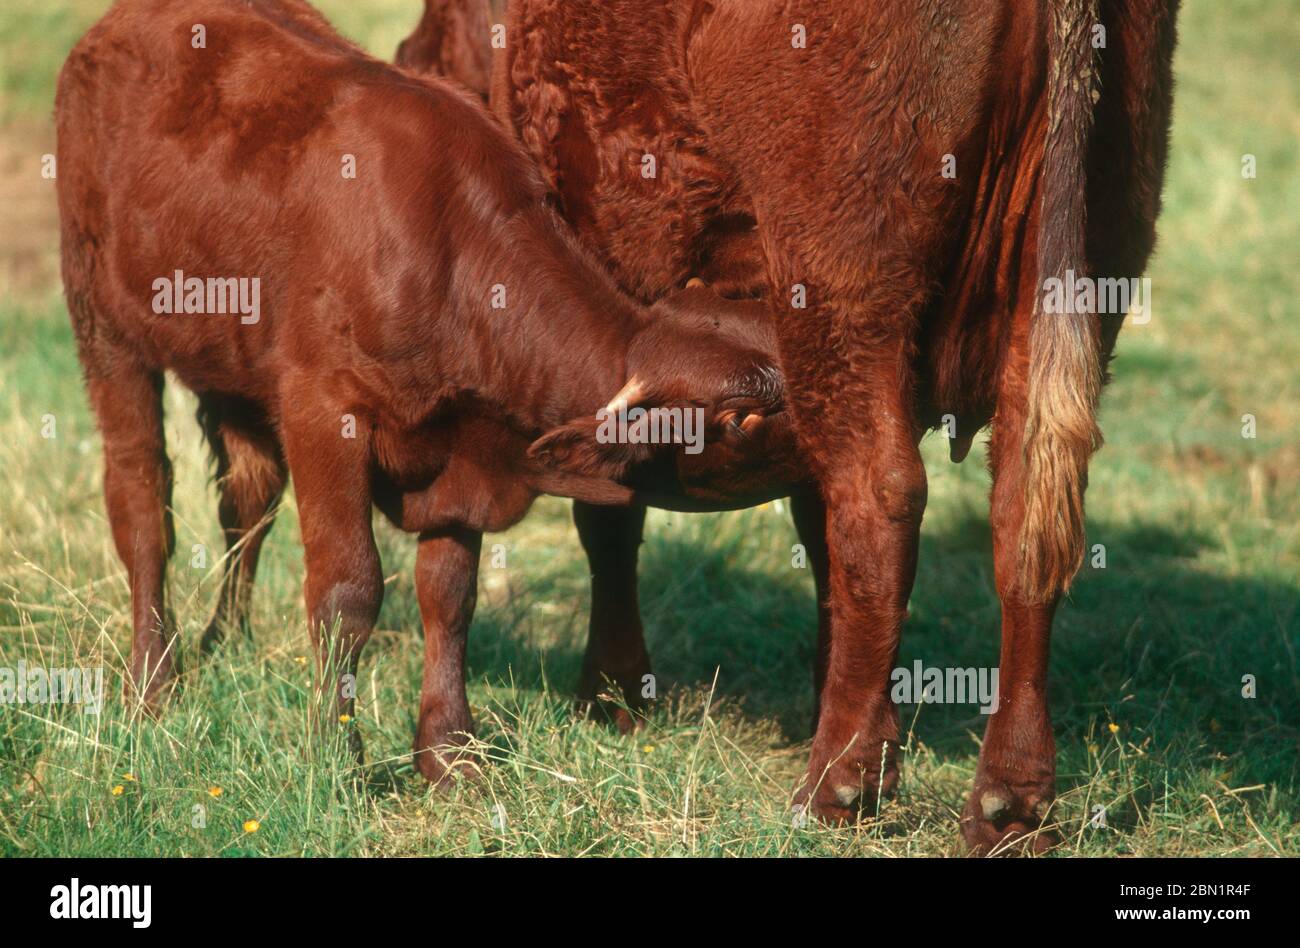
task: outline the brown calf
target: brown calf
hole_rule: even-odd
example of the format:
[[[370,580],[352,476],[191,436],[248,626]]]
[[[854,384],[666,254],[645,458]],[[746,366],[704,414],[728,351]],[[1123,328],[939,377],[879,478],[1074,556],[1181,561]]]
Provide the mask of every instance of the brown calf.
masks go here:
[[[796,7],[773,0],[510,0],[505,51],[496,58],[493,107],[535,157],[566,218],[629,292],[652,301],[699,273],[733,296],[764,295],[774,312],[798,440],[824,499],[831,634],[815,740],[801,796],[820,816],[840,820],[868,811],[897,784],[898,713],[887,692],[913,579],[927,481],[917,442],[947,414],[956,420],[951,456],[961,461],[977,431],[990,424],[995,578],[1003,612],[999,709],[990,719],[961,829],[973,848],[983,851],[1028,838],[1040,850],[1050,841],[1039,829],[1054,797],[1055,751],[1046,698],[1048,644],[1055,605],[1081,561],[1084,490],[1089,456],[1100,440],[1093,412],[1122,315],[1038,312],[1048,281],[1068,275],[1137,278],[1152,250],[1167,145],[1176,0],[858,0]],[[634,548],[640,521],[595,514],[612,549]],[[647,154],[655,158],[656,176],[641,174]]]
[[[539,491],[627,504],[641,464],[675,467],[682,496],[704,499],[739,482],[763,496],[784,488],[761,482],[749,445],[790,444],[771,338],[746,319],[729,332],[728,305],[694,290],[653,313],[624,296],[577,246],[552,211],[534,164],[472,97],[446,84],[412,77],[360,53],[301,0],[122,0],[75,46],[60,76],[56,107],[63,278],[87,387],[104,439],[107,513],[131,586],[134,634],[128,686],[153,705],[172,673],[174,644],[164,597],[164,572],[173,544],[161,397],[165,370],[199,395],[199,416],[218,460],[221,524],[240,564],[226,579],[212,632],[242,613],[273,506],[293,475],[306,558],[305,599],[328,707],[350,708],[345,676],[353,674],[383,598],[382,571],[371,528],[372,504],[420,540],[415,576],[427,648],[416,748],[420,770],[433,781],[445,776],[445,762],[431,749],[457,744],[472,726],[463,688],[464,643],[473,608],[481,534],[519,521]],[[600,442],[597,410],[608,401],[622,408],[699,409],[713,444],[701,454],[646,444]]]

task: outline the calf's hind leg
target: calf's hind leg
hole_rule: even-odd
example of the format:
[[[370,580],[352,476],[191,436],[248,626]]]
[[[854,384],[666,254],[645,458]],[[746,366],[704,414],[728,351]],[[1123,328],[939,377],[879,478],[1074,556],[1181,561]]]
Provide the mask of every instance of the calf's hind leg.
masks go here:
[[[287,475],[277,440],[269,427],[210,396],[200,397],[199,419],[217,460],[217,483],[220,494],[219,517],[226,544],[226,555],[222,563],[222,582],[215,612],[202,637],[201,649],[208,653],[221,642],[228,626],[238,627],[247,635],[249,602],[262,544],[274,522],[274,510],[285,488]]]
[[[147,709],[156,710],[174,671],[175,636],[165,602],[165,568],[174,547],[174,532],[170,510],[172,479],[164,442],[161,374],[118,358],[107,371],[87,366],[89,396],[103,437],[105,499],[116,550],[126,568],[131,591],[133,636],[125,694],[137,697]]]

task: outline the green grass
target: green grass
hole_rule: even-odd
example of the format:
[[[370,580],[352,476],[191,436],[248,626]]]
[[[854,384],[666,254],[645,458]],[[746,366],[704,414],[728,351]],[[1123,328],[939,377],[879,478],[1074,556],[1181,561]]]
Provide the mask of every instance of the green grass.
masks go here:
[[[412,579],[413,541],[378,525],[388,585],[383,612],[362,664],[358,718],[369,765],[357,773],[337,747],[320,747],[305,734],[310,684],[295,511],[288,502],[268,544],[254,600],[254,634],[200,666],[195,643],[215,598],[215,566],[189,568],[191,544],[220,549],[214,495],[189,396],[173,387],[167,397],[178,541],[169,587],[183,635],[184,687],[159,721],[134,720],[116,698],[128,637],[129,592],[102,511],[99,443],[85,401],[56,275],[51,185],[34,170],[48,145],[53,78],[66,51],[104,3],[9,0],[0,19],[0,135],[5,193],[24,197],[5,228],[37,242],[20,256],[0,240],[0,665],[107,665],[110,703],[98,718],[58,706],[0,706],[0,855],[307,854],[913,855],[958,853],[956,819],[973,775],[984,719],[969,706],[907,707],[903,785],[877,821],[849,829],[791,825],[787,799],[807,756],[813,616],[810,576],[789,564],[794,532],[780,504],[719,517],[652,513],[641,571],[648,642],[664,689],[648,726],[628,738],[578,719],[571,707],[587,619],[587,570],[562,501],[546,499],[513,531],[487,540],[468,664],[485,776],[443,794],[430,791],[409,763],[422,650]],[[1297,268],[1297,25],[1284,4],[1190,0],[1182,15],[1173,152],[1153,278],[1156,318],[1124,331],[1102,415],[1108,442],[1093,466],[1089,541],[1107,546],[1106,570],[1086,569],[1055,625],[1051,690],[1059,752],[1060,820],[1068,854],[1297,855],[1300,593]],[[954,468],[933,438],[925,447],[932,482],[920,567],[900,664],[987,666],[997,662],[998,604],[992,590],[985,473],[977,458]],[[332,1],[319,4],[346,31],[386,57],[418,16],[416,0]],[[1106,829],[1085,826],[1096,802],[1109,808]],[[1257,155],[1258,179],[1240,178],[1241,154]],[[493,542],[508,546],[508,569],[490,568]],[[1258,438],[1240,437],[1244,413],[1257,416]],[[1258,697],[1240,697],[1245,674],[1257,677]],[[58,437],[41,438],[44,415],[54,415]]]

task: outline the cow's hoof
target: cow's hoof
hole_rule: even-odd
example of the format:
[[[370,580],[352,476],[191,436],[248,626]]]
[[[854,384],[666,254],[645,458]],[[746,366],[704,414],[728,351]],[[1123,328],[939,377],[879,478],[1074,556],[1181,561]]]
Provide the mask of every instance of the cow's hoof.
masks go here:
[[[975,789],[968,800],[961,818],[962,835],[968,847],[975,855],[1023,855],[1044,853],[1059,843],[1059,838],[1051,826],[1053,792],[1051,787],[1025,787],[1014,789],[1001,781],[977,781]]]
[[[899,779],[897,765],[891,753],[882,764],[878,745],[876,751],[868,756],[874,765],[867,760],[853,761],[844,757],[828,764],[818,764],[814,759],[795,798],[795,803],[825,823],[844,824],[875,817],[885,801],[894,795]]]

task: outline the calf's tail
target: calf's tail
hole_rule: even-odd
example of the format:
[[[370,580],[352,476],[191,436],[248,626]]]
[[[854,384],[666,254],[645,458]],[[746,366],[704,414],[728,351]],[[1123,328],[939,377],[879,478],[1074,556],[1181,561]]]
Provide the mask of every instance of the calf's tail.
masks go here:
[[[1046,601],[1067,588],[1082,562],[1084,550],[1084,496],[1089,458],[1103,440],[1095,418],[1103,371],[1096,314],[1075,312],[1072,305],[1061,311],[1043,311],[1044,291],[1052,278],[1062,281],[1065,299],[1073,296],[1066,271],[1086,277],[1086,181],[1088,146],[1093,123],[1096,75],[1093,28],[1098,22],[1098,0],[1047,0],[1048,114],[1042,169],[1038,245],[1038,300],[1030,327],[1028,395],[1024,436],[1025,506],[1020,535],[1019,588],[1028,601]]]

